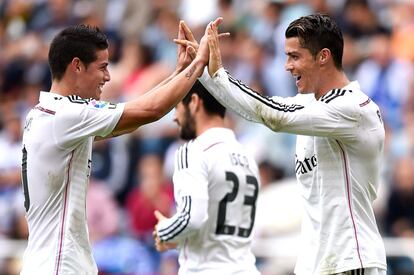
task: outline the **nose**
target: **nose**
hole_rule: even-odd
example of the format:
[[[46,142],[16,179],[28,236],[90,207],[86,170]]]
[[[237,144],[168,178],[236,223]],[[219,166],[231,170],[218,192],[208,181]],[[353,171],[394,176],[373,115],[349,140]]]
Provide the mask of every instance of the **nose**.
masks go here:
[[[105,83],[106,82],[110,81],[111,77],[110,78],[110,74],[108,70],[105,70],[104,79]]]
[[[285,70],[290,72],[291,71],[293,70],[293,65],[291,61],[289,59],[288,57],[285,63]]]

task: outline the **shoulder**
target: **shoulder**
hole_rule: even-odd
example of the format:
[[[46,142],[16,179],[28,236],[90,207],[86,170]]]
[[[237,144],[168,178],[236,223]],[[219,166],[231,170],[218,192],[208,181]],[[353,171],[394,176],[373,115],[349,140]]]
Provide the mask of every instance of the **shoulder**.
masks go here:
[[[176,169],[179,170],[189,168],[190,164],[193,163],[199,159],[201,155],[202,151],[198,145],[193,141],[195,140],[190,140],[182,145],[176,150],[175,157]]]
[[[60,107],[57,111],[61,115],[65,117],[75,117],[80,118],[89,116],[93,116],[94,114],[98,115],[104,111],[114,111],[116,112],[119,108],[121,104],[116,104],[109,102],[105,101],[101,101],[90,98],[91,99],[84,99],[79,96],[75,95],[71,95],[55,99],[61,101]]]
[[[86,99],[79,97],[81,96],[74,95],[70,95],[65,97],[66,103],[72,106],[72,107],[75,106],[86,107],[99,110],[100,109],[115,109],[117,108],[117,104],[111,102],[98,100],[92,98]]]
[[[342,89],[334,89],[330,91],[326,94],[320,98],[320,102],[327,104],[340,104],[351,99],[355,93],[354,89],[349,89],[346,88]]]

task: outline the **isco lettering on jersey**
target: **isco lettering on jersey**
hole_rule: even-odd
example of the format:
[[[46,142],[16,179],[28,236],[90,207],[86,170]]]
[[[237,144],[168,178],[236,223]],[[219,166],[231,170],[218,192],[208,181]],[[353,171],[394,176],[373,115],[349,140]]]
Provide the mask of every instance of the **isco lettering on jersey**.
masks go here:
[[[230,159],[232,164],[235,165],[241,166],[245,168],[248,168],[249,166],[248,158],[245,156],[238,153],[230,153]]]
[[[302,160],[298,160],[296,155],[295,171],[297,175],[305,174],[313,170],[317,165],[317,160],[315,155],[311,156],[313,157],[308,158],[306,157]]]

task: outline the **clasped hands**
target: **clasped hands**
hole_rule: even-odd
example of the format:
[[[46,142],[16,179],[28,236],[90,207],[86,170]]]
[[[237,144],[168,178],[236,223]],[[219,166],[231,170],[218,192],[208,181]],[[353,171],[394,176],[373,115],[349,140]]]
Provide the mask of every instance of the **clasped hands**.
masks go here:
[[[218,34],[218,26],[223,22],[223,18],[219,17],[209,23],[206,27],[204,35],[198,43],[190,29],[182,19],[179,24],[178,37],[173,41],[178,45],[177,56],[177,66],[176,70],[181,71],[187,67],[191,62],[193,60],[197,58],[202,61],[206,65],[208,65],[208,71],[211,77],[222,67],[221,55],[219,45],[219,38],[230,36],[229,32]]]

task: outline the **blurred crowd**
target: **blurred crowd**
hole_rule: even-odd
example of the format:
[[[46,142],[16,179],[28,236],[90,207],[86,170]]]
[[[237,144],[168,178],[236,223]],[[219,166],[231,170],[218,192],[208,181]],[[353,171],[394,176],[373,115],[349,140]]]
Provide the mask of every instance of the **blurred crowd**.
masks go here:
[[[105,85],[102,100],[121,102],[138,97],[159,83],[175,69],[176,47],[172,40],[177,34],[179,20],[184,19],[199,40],[207,23],[219,15],[225,18],[220,31],[230,31],[231,37],[220,40],[224,66],[235,76],[259,92],[272,96],[292,96],[296,94],[294,79],[285,71],[284,32],[289,23],[300,16],[318,12],[329,14],[337,20],[344,34],[345,46],[343,64],[348,77],[359,82],[362,88],[381,108],[386,129],[386,144],[379,198],[376,209],[382,236],[414,237],[414,1],[406,0],[151,0],[0,0],[0,239],[26,239],[28,234],[25,222],[20,176],[22,131],[26,113],[37,103],[40,90],[49,91],[51,79],[47,61],[48,47],[54,35],[66,26],[81,23],[99,26],[107,34],[110,44],[110,65],[111,81]],[[91,180],[87,201],[88,221],[95,257],[101,274],[173,274],[177,271],[176,251],[160,254],[154,250],[151,233],[156,220],[152,212],[158,208],[165,216],[174,213],[172,178],[174,151],[180,144],[172,112],[159,121],[140,128],[132,134],[94,143]],[[260,166],[263,195],[281,180],[294,177],[294,155],[295,137],[287,134],[275,134],[263,126],[242,120],[229,111],[226,124],[236,132],[239,140],[251,150]],[[279,234],[280,230],[271,230],[259,222],[256,234]],[[263,220],[271,220],[273,215],[280,216],[277,209],[272,209]],[[0,258],[0,270],[7,270],[7,262]]]

